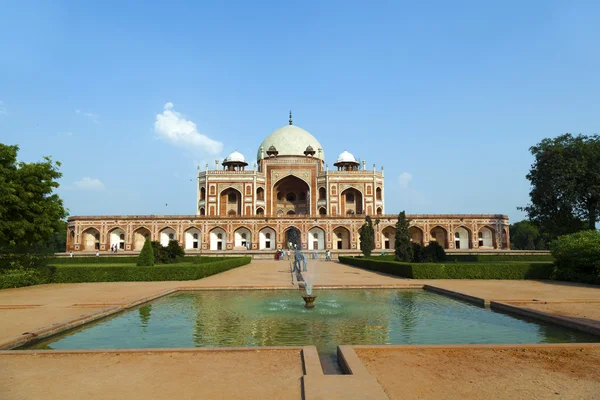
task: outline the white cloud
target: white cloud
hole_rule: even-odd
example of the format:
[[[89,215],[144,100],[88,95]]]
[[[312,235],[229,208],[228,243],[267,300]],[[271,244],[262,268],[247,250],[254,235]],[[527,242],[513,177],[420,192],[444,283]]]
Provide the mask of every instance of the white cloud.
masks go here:
[[[99,117],[97,114],[89,112],[82,112],[81,110],[77,109],[75,111],[76,114],[81,115],[91,120],[93,123],[98,124],[99,124]]]
[[[175,111],[173,103],[169,102],[164,105],[164,109],[161,114],[157,114],[154,126],[157,134],[163,139],[177,146],[190,147],[194,148],[203,153],[214,154],[219,154],[223,149],[223,143],[212,139],[205,135],[198,132],[196,125],[193,121],[187,119],[180,113]]]
[[[85,177],[75,182],[74,181],[75,186],[79,188],[79,189],[90,190],[103,190],[105,187],[103,183],[98,179],[96,178]]]
[[[398,179],[398,181],[400,188],[404,189],[408,188],[408,185],[409,183],[412,179],[412,174],[411,174],[407,172],[402,172],[404,173],[401,173]]]
[[[4,102],[2,101],[0,101],[0,115],[8,115],[8,110]]]
[[[73,135],[72,132],[68,131],[64,132],[60,132],[59,131],[58,136],[71,136]]]

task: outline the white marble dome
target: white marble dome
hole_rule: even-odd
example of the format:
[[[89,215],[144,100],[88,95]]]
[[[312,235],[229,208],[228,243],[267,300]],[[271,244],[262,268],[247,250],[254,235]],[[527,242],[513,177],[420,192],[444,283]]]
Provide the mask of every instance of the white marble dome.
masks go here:
[[[287,125],[278,129],[265,138],[258,149],[257,156],[257,160],[260,160],[261,152],[261,146],[264,150],[264,157],[268,157],[266,153],[270,146],[274,146],[278,152],[278,156],[305,156],[304,153],[309,145],[316,151],[314,157],[324,160],[324,152],[318,153],[318,149],[322,149],[322,146],[316,138],[304,129],[293,125]]]
[[[245,163],[245,158],[242,154],[237,151],[234,151],[226,157],[225,162],[238,162]]]
[[[358,163],[355,158],[352,154],[345,150],[345,151],[341,153],[338,157],[336,161],[336,163]]]

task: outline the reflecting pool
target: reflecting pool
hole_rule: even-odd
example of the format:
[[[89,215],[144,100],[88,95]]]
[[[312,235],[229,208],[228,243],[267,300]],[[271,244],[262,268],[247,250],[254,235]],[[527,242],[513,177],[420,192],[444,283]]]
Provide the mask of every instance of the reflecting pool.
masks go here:
[[[433,293],[420,290],[361,289],[357,290],[314,290],[317,297],[315,309],[306,309],[299,290],[204,291],[176,293],[134,309],[50,338],[25,348],[34,349],[86,349],[262,346],[315,345],[322,354],[334,354],[338,344],[444,344],[597,342],[597,337],[550,324],[518,318]]]

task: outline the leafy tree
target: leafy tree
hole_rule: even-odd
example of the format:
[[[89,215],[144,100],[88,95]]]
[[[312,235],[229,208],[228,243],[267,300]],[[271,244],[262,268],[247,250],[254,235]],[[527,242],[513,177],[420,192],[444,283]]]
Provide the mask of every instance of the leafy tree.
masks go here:
[[[586,224],[588,229],[595,229],[600,211],[600,135],[588,136],[582,135],[574,136],[568,133],[553,139],[547,138],[529,149],[536,158],[527,177],[532,187],[530,194],[531,203],[521,209],[526,211],[530,219],[534,222],[553,239],[559,235],[577,232],[582,229],[582,220]]]
[[[398,220],[396,224],[395,239],[395,260],[399,261],[408,262],[413,261],[413,248],[411,244],[411,234],[409,230],[409,222],[406,218],[405,212],[403,211],[398,214]]]
[[[370,216],[366,216],[366,222],[362,226],[359,231],[360,237],[360,248],[364,256],[369,257],[371,253],[375,246],[374,237],[374,230],[372,221]]]
[[[137,259],[136,266],[154,266],[154,253],[152,244],[148,236],[145,241],[144,245]]]
[[[526,220],[523,220],[510,225],[511,248],[515,250],[541,250],[545,249],[545,242],[537,225],[530,221]]]
[[[50,157],[46,157],[40,162],[29,163],[17,161],[18,146],[0,145],[0,263],[5,268],[40,267],[44,262],[45,256],[49,253],[46,244],[56,234],[67,236],[63,221],[67,214],[62,201],[54,191],[59,185],[57,181],[62,175],[59,171],[60,163],[52,161]]]

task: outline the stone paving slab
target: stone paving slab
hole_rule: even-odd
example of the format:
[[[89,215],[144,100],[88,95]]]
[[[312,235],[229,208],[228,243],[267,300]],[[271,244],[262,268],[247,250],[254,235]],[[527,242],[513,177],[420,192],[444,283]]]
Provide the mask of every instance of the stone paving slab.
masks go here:
[[[74,352],[70,354],[65,352],[39,352],[25,355],[0,352],[0,398],[4,400],[47,399],[73,400],[88,399],[103,400],[126,399],[130,400],[163,399],[300,399],[303,371],[300,348],[292,348],[284,350],[248,349],[241,351],[230,350],[208,351],[201,349],[190,351],[162,351]]]
[[[461,346],[353,346],[369,373],[377,379],[390,399],[461,399],[468,400],[491,399],[571,399],[575,400],[600,398],[600,345],[580,346],[575,345],[537,346],[504,346],[500,345],[480,346],[465,345]]]

